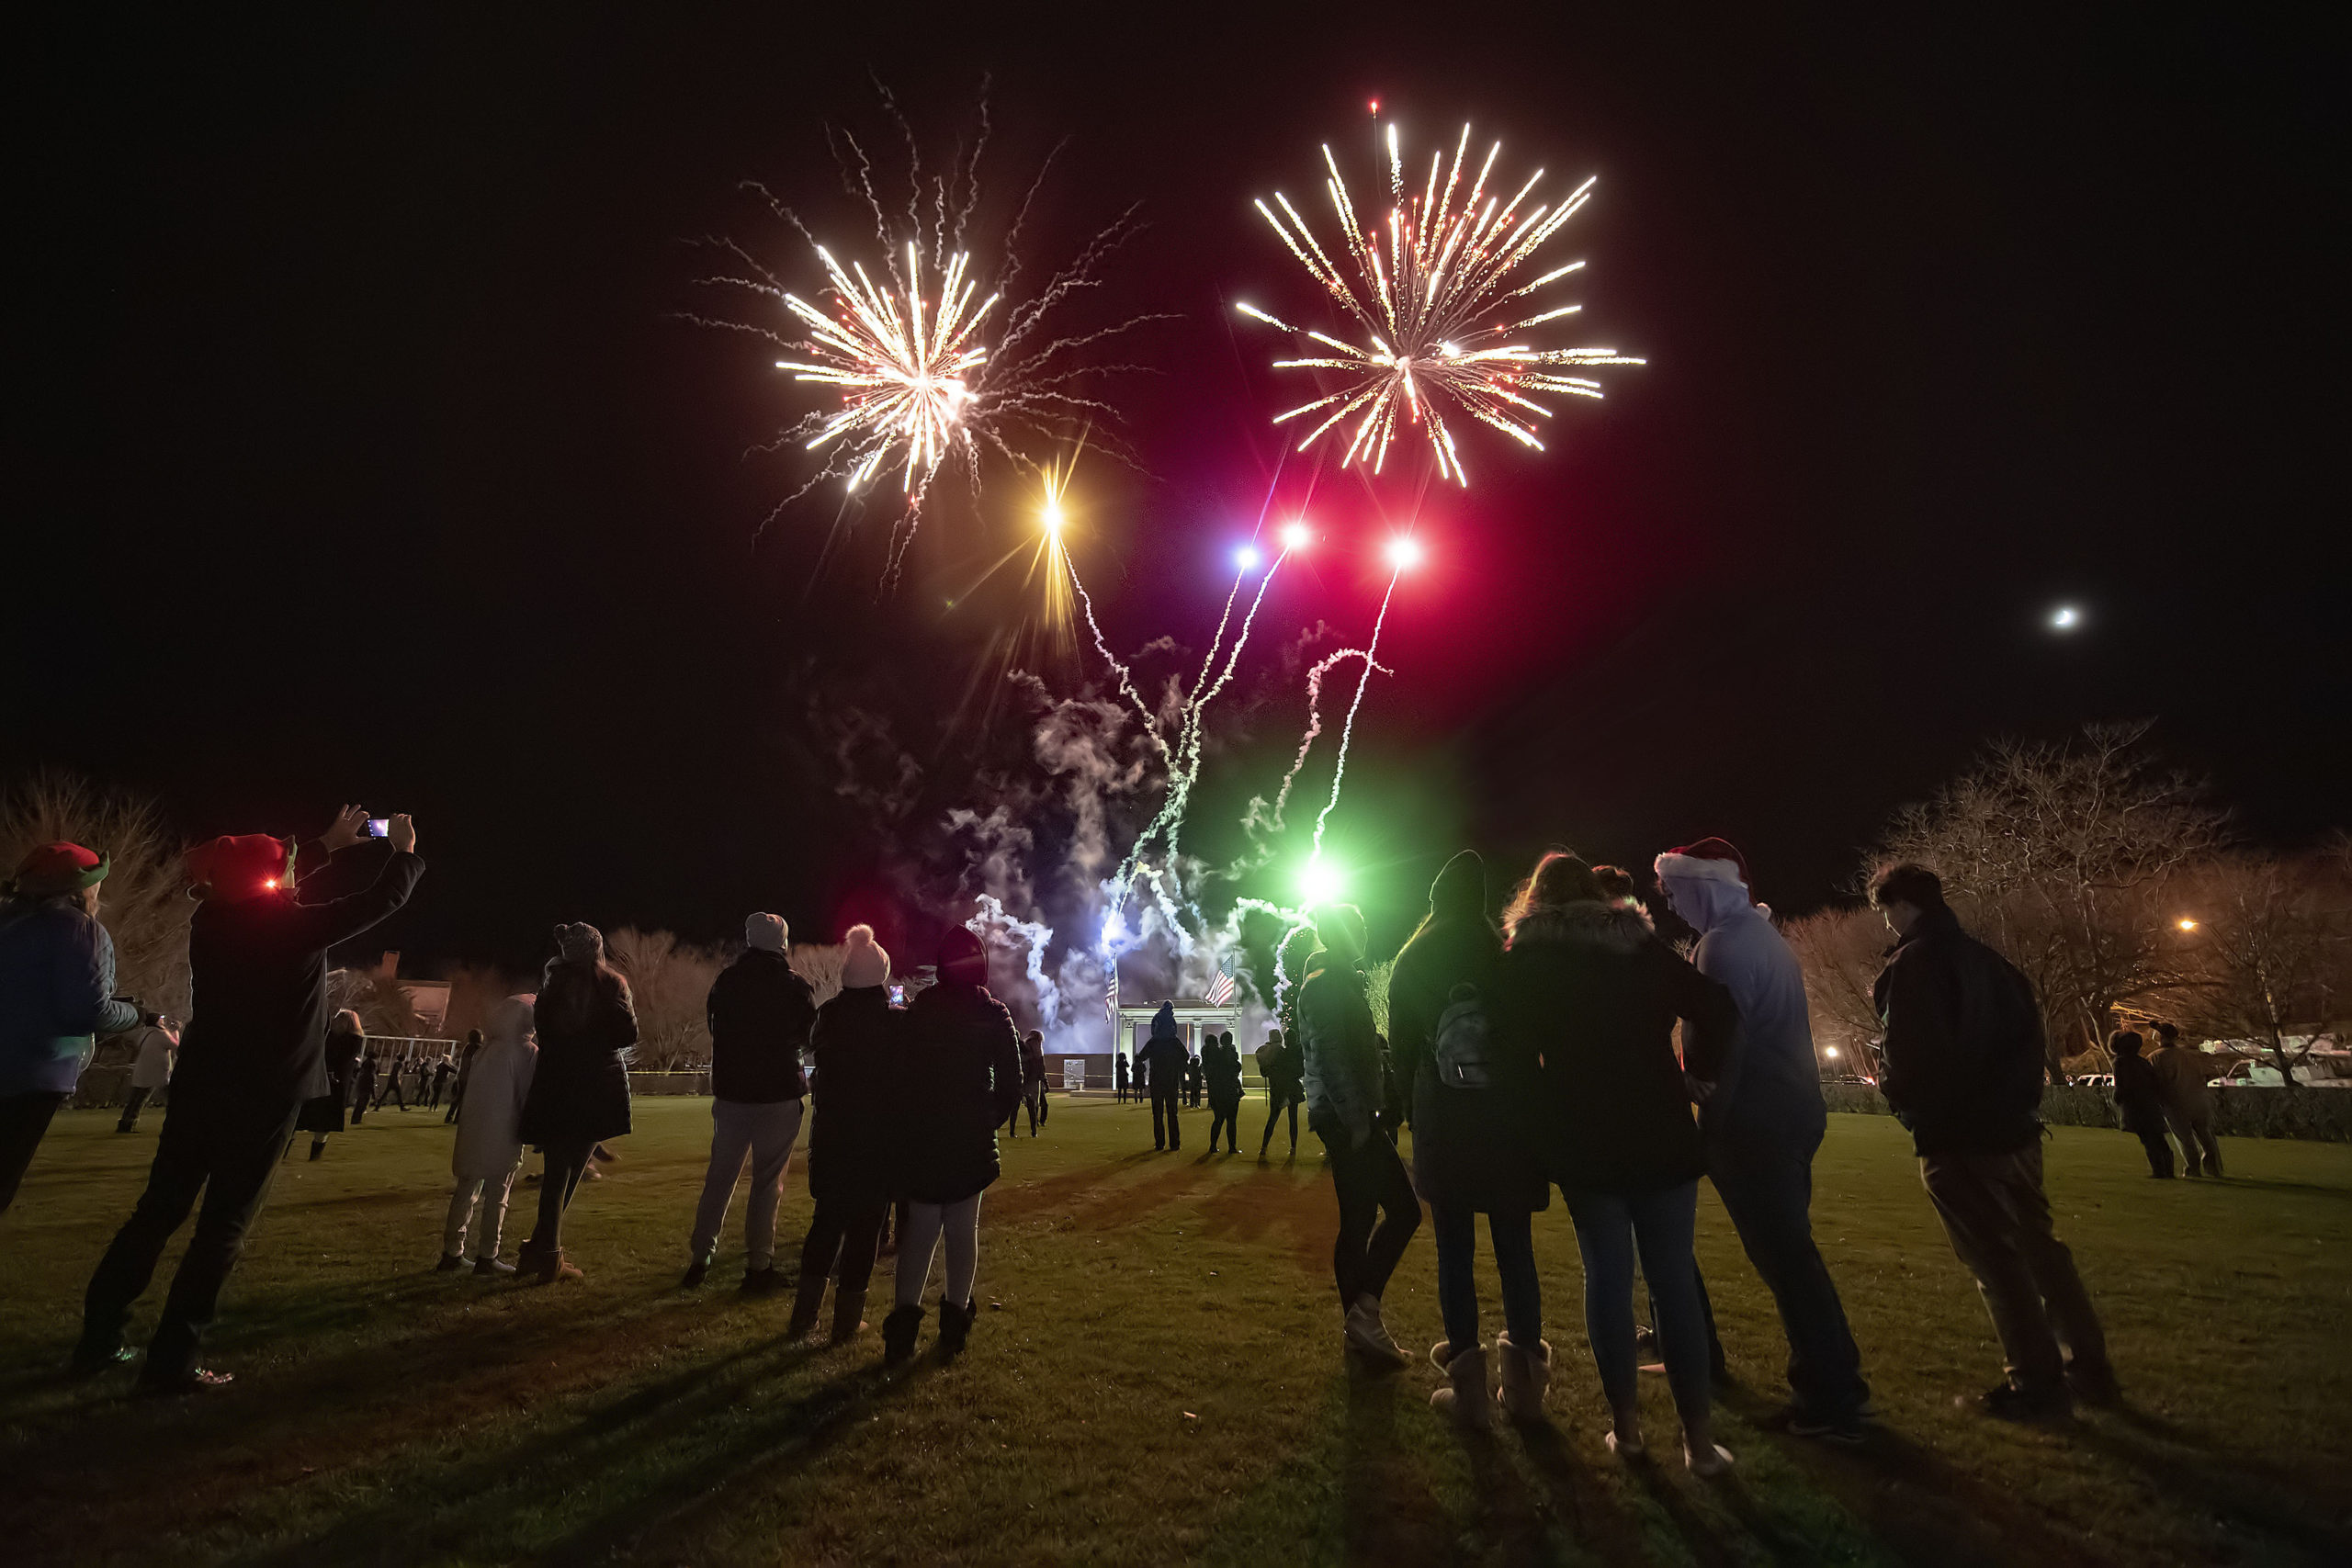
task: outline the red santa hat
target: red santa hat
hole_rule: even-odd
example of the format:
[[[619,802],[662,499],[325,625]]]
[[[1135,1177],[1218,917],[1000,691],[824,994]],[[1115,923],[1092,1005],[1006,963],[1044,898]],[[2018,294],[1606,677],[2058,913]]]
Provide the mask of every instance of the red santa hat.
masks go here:
[[[1655,863],[1656,874],[1662,880],[1670,876],[1736,883],[1752,902],[1756,902],[1752,882],[1745,858],[1736,847],[1720,837],[1709,837],[1658,855]]]
[[[276,890],[285,880],[289,856],[286,842],[267,835],[224,835],[190,848],[184,860],[190,882],[209,889],[209,896],[232,899],[250,897]]]
[[[54,841],[38,846],[29,852],[18,866],[14,881],[15,891],[27,897],[45,897],[80,891],[104,880],[109,872],[109,857],[71,842]]]

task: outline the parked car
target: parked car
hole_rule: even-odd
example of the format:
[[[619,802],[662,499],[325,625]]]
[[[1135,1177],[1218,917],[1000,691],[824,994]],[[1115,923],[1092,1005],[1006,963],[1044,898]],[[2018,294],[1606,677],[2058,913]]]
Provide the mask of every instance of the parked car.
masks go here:
[[[2277,1066],[2249,1059],[2236,1062],[2224,1076],[2212,1081],[2215,1089],[2245,1087],[2284,1087],[2284,1077]],[[2311,1057],[2293,1066],[2298,1087],[2336,1089],[2352,1089],[2352,1077],[2342,1076],[2337,1063]]]

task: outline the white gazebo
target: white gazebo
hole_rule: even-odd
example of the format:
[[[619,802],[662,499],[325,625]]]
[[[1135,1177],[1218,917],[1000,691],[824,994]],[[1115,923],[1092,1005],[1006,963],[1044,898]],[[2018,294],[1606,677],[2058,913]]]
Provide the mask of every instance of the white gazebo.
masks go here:
[[[1180,1035],[1184,1042],[1189,1055],[1197,1055],[1207,1035],[1236,1028],[1243,1015],[1240,1008],[1231,1003],[1217,1005],[1202,1000],[1176,998],[1171,1003]],[[1148,1039],[1152,1022],[1161,1004],[1157,1000],[1148,1005],[1119,1008],[1113,1050],[1128,1055],[1131,1064],[1138,1048]]]

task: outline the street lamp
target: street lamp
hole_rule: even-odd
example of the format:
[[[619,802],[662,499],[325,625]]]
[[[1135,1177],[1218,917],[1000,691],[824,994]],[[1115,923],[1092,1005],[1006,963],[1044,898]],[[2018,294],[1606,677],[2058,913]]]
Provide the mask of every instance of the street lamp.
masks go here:
[[[2198,929],[2199,923],[2195,919],[2188,917],[2182,917],[2176,921],[2177,929],[2183,932],[2192,932]]]

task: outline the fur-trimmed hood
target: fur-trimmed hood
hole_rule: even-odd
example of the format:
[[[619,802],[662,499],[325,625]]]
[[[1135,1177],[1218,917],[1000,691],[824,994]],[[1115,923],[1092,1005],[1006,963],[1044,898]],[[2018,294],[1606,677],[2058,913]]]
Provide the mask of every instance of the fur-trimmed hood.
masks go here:
[[[1637,908],[1626,904],[1585,900],[1531,912],[1520,920],[1510,942],[1512,949],[1532,944],[1585,945],[1628,956],[1656,937],[1647,919]]]

